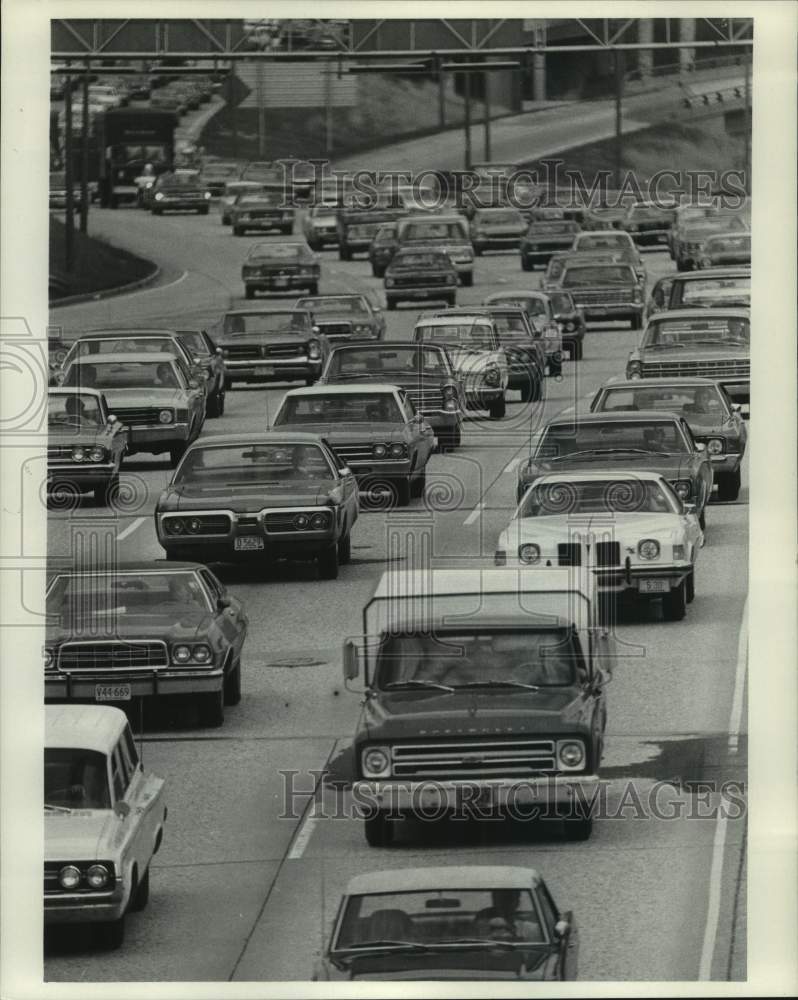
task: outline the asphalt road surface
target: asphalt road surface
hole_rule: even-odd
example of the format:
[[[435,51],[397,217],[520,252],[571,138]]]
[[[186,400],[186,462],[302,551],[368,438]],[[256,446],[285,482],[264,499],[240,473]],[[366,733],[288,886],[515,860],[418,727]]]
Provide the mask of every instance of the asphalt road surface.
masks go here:
[[[514,392],[502,422],[469,418],[460,451],[430,460],[425,497],[396,512],[363,512],[353,532],[353,557],[336,581],[318,581],[314,565],[299,564],[257,576],[227,569],[219,574],[245,603],[251,624],[243,662],[243,698],[218,731],[199,730],[189,705],[168,705],[143,720],[144,766],[166,778],[169,815],[163,847],[153,862],[151,901],[145,912],[129,915],[126,944],[112,955],[96,951],[80,928],[47,934],[44,979],[64,981],[307,980],[349,876],[371,870],[447,864],[517,864],[539,866],[561,908],[574,910],[580,933],[580,978],[598,980],[678,980],[744,978],[744,819],[714,817],[696,782],[746,782],[744,711],[748,488],[747,468],[738,502],[712,503],[707,513],[707,540],[696,571],[696,597],[683,622],[665,623],[656,604],[623,608],[618,634],[625,649],[610,686],[605,776],[610,779],[607,808],[586,843],[566,843],[556,823],[545,829],[490,821],[409,827],[391,849],[369,849],[359,821],[333,815],[347,803],[348,753],[361,699],[343,687],[341,640],[357,633],[361,609],[390,558],[407,564],[419,534],[431,533],[435,565],[457,565],[462,559],[491,566],[496,538],[513,513],[516,464],[528,453],[529,431],[567,405],[580,402],[608,376],[621,373],[638,335],[624,324],[591,325],[581,364],[565,363],[561,380],[547,379],[545,402],[522,405]],[[132,209],[115,211],[93,210],[93,231],[162,263],[162,285],[136,294],[54,310],[50,320],[70,334],[102,324],[188,325],[214,323],[233,297],[243,297],[239,268],[251,242],[262,237],[234,238],[216,215],[154,217]],[[119,559],[159,559],[151,512],[171,473],[165,458],[133,456],[121,477],[130,488],[125,510],[114,514],[89,503],[73,512],[51,511],[48,544],[51,566],[106,534],[115,539]],[[264,428],[287,385],[232,390],[222,419],[207,420],[203,435]],[[517,254],[496,253],[476,259],[475,287],[458,290],[458,304],[477,303],[494,290],[539,286],[540,276],[522,273]],[[321,292],[379,290],[367,261],[339,262],[335,250],[323,253]],[[388,337],[409,338],[418,307],[387,313]],[[324,768],[330,774],[313,795],[298,796],[284,819],[285,772],[294,772],[295,788],[311,790]],[[673,267],[665,252],[645,252],[650,283]],[[657,781],[675,783],[660,793],[658,816],[647,805]]]

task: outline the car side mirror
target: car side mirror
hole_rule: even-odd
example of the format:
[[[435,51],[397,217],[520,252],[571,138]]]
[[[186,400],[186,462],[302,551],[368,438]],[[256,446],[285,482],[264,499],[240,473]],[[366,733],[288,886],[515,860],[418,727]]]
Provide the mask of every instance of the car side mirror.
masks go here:
[[[685,514],[690,514],[695,515],[697,511],[697,506],[693,503],[683,503],[683,510]]]
[[[343,672],[345,681],[350,681],[354,680],[358,677],[359,669],[359,656],[357,647],[353,639],[348,639],[344,641],[343,652]]]
[[[215,353],[220,356],[222,356],[223,352],[222,348],[218,347],[215,348]]]
[[[113,414],[109,414],[107,418],[107,422],[108,426],[112,426],[118,423],[118,419],[117,416]]]
[[[217,610],[222,611],[230,607],[231,605],[231,601],[229,597],[224,595],[218,597],[216,602]]]
[[[131,810],[129,804],[123,800],[118,800],[114,805],[113,811],[120,819],[124,819],[129,815]]]
[[[337,471],[342,478],[348,476],[352,474],[351,470],[348,466],[344,466]]]
[[[696,449],[698,452],[702,452],[706,451],[706,444],[703,442],[697,442],[696,445]]]
[[[732,403],[731,406],[732,412],[739,414],[742,412],[742,404],[736,403]]]
[[[567,920],[561,919],[556,922],[554,929],[554,935],[560,940],[566,937],[570,930],[570,924]]]
[[[190,379],[188,382],[188,387],[194,389],[195,389],[199,388],[199,384],[197,380],[195,379]]]

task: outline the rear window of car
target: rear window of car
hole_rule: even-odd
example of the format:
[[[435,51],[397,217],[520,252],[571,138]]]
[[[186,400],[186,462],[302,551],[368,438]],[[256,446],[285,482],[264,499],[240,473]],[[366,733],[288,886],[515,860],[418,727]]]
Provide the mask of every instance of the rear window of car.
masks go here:
[[[562,283],[567,288],[586,287],[593,285],[624,285],[636,283],[634,274],[629,266],[581,266],[579,267],[566,267]]]
[[[399,236],[401,241],[416,240],[434,240],[438,239],[467,240],[468,236],[465,222],[455,220],[444,222],[426,220],[408,222],[399,227]]]
[[[384,393],[332,393],[328,395],[321,395],[286,397],[274,422],[275,426],[285,424],[322,423],[406,423],[393,394]]]
[[[225,315],[223,323],[223,331],[225,335],[246,334],[284,334],[299,335],[311,333],[311,325],[310,318],[307,313],[295,311],[260,313],[232,313]]]
[[[451,267],[451,261],[445,254],[437,253],[420,253],[404,253],[398,254],[394,257],[391,267],[420,269],[435,268],[444,268]]]
[[[528,231],[530,235],[569,235],[578,232],[579,228],[577,224],[566,220],[561,221],[536,221],[531,224]]]
[[[299,244],[284,244],[274,243],[272,244],[257,244],[250,251],[247,259],[284,259],[288,260],[293,259],[298,259],[305,256],[305,251],[303,246]]]

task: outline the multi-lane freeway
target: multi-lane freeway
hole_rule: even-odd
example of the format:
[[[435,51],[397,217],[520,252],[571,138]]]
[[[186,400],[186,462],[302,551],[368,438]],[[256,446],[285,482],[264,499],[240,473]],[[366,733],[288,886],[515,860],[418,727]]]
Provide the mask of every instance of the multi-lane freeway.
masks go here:
[[[745,978],[745,819],[714,817],[694,782],[746,782],[745,697],[748,477],[736,502],[710,504],[693,605],[681,622],[664,622],[657,604],[625,607],[618,628],[622,654],[611,685],[604,776],[610,780],[609,809],[586,843],[564,843],[557,827],[541,831],[489,821],[407,829],[392,848],[369,849],[358,820],[334,816],[336,804],[345,804],[351,769],[348,754],[361,699],[343,687],[341,640],[357,633],[361,609],[390,558],[401,563],[414,550],[409,536],[431,534],[434,565],[492,564],[496,540],[514,510],[517,465],[528,453],[530,431],[566,406],[578,404],[609,376],[620,374],[639,335],[624,324],[591,324],[581,364],[564,363],[562,380],[548,379],[543,403],[522,404],[513,392],[504,420],[468,419],[461,450],[433,456],[428,469],[426,495],[395,512],[363,512],[353,532],[353,557],[336,581],[319,581],[313,565],[294,564],[263,576],[227,569],[219,574],[245,605],[251,624],[243,664],[243,698],[218,731],[200,729],[189,707],[178,721],[151,714],[142,730],[144,765],[167,780],[169,814],[164,845],[152,864],[152,897],[145,913],[129,915],[126,945],[109,959],[78,929],[47,936],[46,980],[307,980],[348,878],[370,870],[452,864],[533,865],[541,870],[560,905],[574,911],[580,931],[580,979],[673,980]],[[154,217],[132,209],[115,212],[93,211],[93,232],[161,263],[161,284],[139,293],[53,310],[50,321],[70,334],[101,325],[188,326],[212,323],[241,294],[240,264],[253,237],[235,240],[215,215]],[[114,514],[87,501],[73,513],[50,511],[48,547],[51,564],[70,559],[91,532],[113,536],[118,560],[162,558],[152,522],[155,501],[172,474],[166,459],[139,455],[124,464],[124,511]],[[224,417],[206,423],[203,436],[265,427],[287,386],[238,387],[228,395]],[[458,304],[480,303],[491,291],[539,285],[539,275],[522,274],[516,253],[479,257],[473,287],[460,289]],[[321,292],[381,290],[366,261],[341,262],[329,251],[323,255]],[[327,804],[330,819],[314,815],[312,795],[295,799],[293,814],[283,818],[286,775]],[[409,339],[419,308],[403,307],[387,315],[387,337]],[[666,252],[646,252],[649,285],[674,267]],[[675,783],[661,793],[659,819],[647,806],[657,780]]]

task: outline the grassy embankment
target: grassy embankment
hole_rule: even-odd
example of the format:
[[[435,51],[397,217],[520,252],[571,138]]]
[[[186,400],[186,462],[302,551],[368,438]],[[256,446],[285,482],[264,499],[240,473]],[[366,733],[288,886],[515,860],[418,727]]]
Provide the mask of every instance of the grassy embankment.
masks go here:
[[[71,274],[67,274],[65,256],[65,224],[51,216],[49,235],[49,273],[64,282],[66,286],[58,298],[96,292],[128,284],[145,278],[156,272],[155,264],[105,242],[91,237],[76,230],[74,234],[74,266]]]

